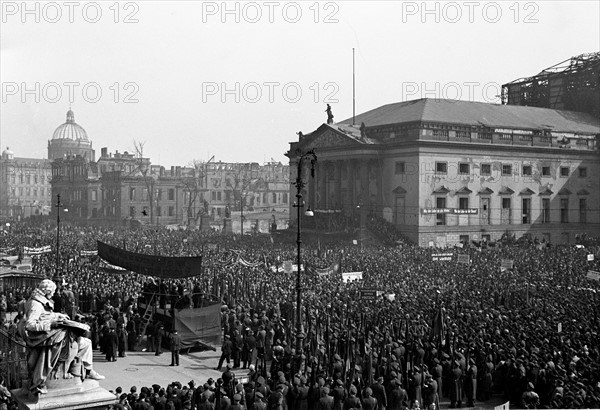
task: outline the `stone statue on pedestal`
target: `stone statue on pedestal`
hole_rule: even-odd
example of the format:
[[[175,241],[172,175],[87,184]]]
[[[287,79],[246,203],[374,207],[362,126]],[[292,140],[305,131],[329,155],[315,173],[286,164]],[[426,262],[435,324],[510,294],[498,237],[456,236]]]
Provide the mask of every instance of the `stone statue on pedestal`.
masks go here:
[[[57,287],[51,279],[44,279],[32,293],[25,306],[24,316],[19,323],[18,330],[21,336],[29,348],[27,365],[31,383],[29,387],[30,392],[34,394],[47,394],[47,381],[60,378],[67,379],[77,378],[86,379],[101,380],[105,378],[92,369],[92,363],[93,357],[91,340],[83,336],[90,327],[78,322],[71,321],[68,315],[53,312],[54,304],[52,299]]]

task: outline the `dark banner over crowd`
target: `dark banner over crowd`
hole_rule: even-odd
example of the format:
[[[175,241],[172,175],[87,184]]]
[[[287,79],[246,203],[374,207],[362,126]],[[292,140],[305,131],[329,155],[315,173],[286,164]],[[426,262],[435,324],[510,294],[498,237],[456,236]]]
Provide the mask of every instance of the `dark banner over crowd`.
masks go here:
[[[137,273],[164,278],[182,278],[196,276],[201,274],[202,257],[170,257],[158,256],[136,253],[115,247],[99,241],[97,243],[98,255],[103,259],[109,263]]]

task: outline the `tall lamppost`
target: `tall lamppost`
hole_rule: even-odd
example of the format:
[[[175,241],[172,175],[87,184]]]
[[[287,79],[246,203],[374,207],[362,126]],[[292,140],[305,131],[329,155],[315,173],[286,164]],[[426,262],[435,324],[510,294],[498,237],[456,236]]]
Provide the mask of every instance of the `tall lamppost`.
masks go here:
[[[57,278],[61,278],[60,269],[60,248],[59,250],[60,242],[60,212],[63,205],[60,200],[60,194],[57,194],[57,202],[55,206],[57,210],[57,225],[56,248],[56,256],[55,275]],[[65,209],[65,213],[69,210]]]
[[[294,184],[297,190],[296,196],[297,200],[293,206],[297,208],[297,282],[296,286],[297,296],[296,325],[297,325],[296,346],[297,354],[300,354],[302,347],[302,333],[303,329],[301,320],[302,316],[301,311],[301,294],[302,290],[301,279],[301,246],[302,242],[301,237],[301,208],[305,205],[302,201],[302,190],[305,188],[306,184],[302,177],[302,168],[303,160],[310,159],[311,163],[311,177],[314,178],[315,170],[315,164],[318,158],[312,149],[304,153],[298,152],[297,175],[296,180]],[[305,216],[313,216],[313,213],[308,206]]]

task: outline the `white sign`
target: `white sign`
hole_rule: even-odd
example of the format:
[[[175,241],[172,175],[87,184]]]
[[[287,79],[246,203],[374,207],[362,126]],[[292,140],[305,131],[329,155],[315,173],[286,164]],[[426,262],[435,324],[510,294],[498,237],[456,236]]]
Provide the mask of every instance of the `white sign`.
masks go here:
[[[360,272],[344,272],[343,271],[342,276],[344,283],[348,283],[350,281],[358,280],[362,280],[362,271]]]
[[[354,240],[352,241],[353,245],[357,245],[358,243],[358,241],[356,240]]]
[[[587,257],[587,261],[594,261],[594,254],[588,254]]]
[[[293,269],[292,261],[284,261],[283,264],[284,268],[284,272],[287,273],[292,273],[292,269]]]
[[[389,301],[391,302],[395,301],[395,294],[387,294],[386,296]]]
[[[586,278],[591,280],[600,281],[600,272],[591,270],[587,272]]]
[[[453,256],[453,253],[433,253],[432,256],[432,260],[435,261],[451,261]]]
[[[558,327],[557,329],[558,333],[561,333],[562,331],[562,323],[558,323]]]

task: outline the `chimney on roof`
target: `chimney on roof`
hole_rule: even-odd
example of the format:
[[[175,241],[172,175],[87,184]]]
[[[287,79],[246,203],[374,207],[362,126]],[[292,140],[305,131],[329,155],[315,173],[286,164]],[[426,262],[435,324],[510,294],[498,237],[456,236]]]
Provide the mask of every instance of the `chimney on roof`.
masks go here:
[[[170,176],[175,176],[175,166],[171,166]]]
[[[102,149],[101,147],[101,157],[107,157],[108,155],[107,147],[103,147]]]
[[[181,166],[177,166],[176,169],[176,176],[179,177],[181,176]]]

